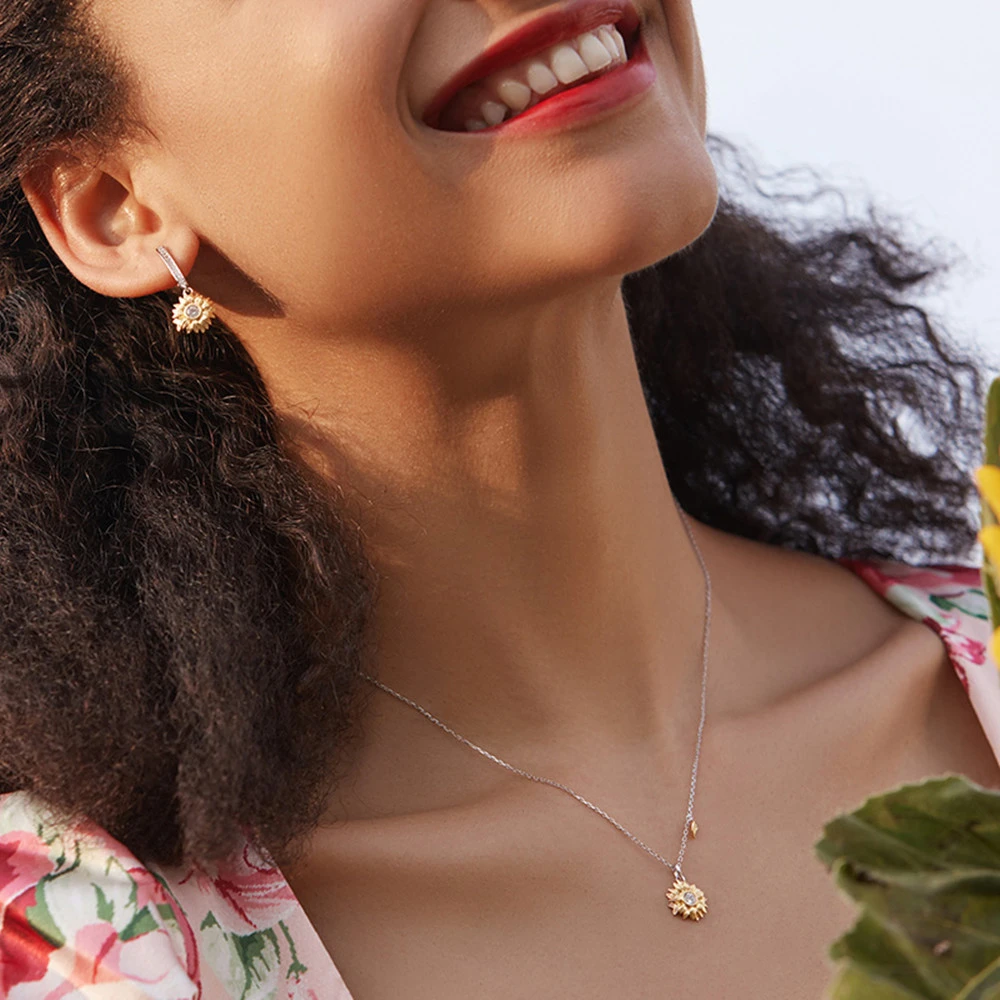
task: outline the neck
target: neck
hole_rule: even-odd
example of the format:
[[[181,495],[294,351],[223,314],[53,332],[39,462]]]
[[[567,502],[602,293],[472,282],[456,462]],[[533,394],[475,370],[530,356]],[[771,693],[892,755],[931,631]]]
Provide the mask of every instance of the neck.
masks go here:
[[[705,590],[702,573],[672,498],[637,374],[618,282],[582,295],[452,322],[437,316],[433,327],[362,336],[308,337],[292,351],[283,337],[281,357],[269,355],[266,336],[250,342],[288,429],[311,464],[345,488],[380,577],[368,671],[475,741],[497,748],[538,744],[594,747],[594,741],[658,741],[672,749],[687,745],[700,694]],[[710,539],[704,528],[693,521],[700,543]]]

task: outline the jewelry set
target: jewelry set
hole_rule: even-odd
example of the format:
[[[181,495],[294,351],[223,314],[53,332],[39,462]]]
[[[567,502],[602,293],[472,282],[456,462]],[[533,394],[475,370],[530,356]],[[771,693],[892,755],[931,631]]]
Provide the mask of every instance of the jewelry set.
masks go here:
[[[360,672],[363,678],[415,710],[456,739],[498,765],[522,777],[554,787],[566,793],[602,817],[647,853],[673,871],[674,883],[664,892],[673,915],[691,920],[700,920],[707,913],[707,902],[704,891],[685,879],[681,867],[689,835],[694,838],[699,828],[692,815],[704,724],[705,720],[711,603],[711,579],[704,559],[685,514],[674,497],[674,502],[700,565],[705,583],[705,611],[702,646],[701,710],[691,777],[687,812],[677,861],[672,863],[629,831],[617,820],[563,783],[536,775],[512,765],[462,736],[421,706],[365,672]],[[210,299],[194,291],[167,248],[161,246],[156,249],[183,294],[173,308],[173,321],[177,331],[185,333],[201,333],[208,329],[215,317],[214,305]]]

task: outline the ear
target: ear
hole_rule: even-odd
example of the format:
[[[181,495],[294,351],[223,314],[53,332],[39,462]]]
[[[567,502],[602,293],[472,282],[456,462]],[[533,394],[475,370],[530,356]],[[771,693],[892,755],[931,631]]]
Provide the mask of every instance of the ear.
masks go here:
[[[62,151],[52,153],[21,176],[21,187],[54,251],[79,281],[100,294],[112,297],[139,297],[174,288],[176,284],[155,249],[162,244],[167,247],[185,275],[189,274],[199,251],[199,239],[192,229],[179,221],[172,221],[138,198],[128,169],[117,164],[90,162],[70,152]]]

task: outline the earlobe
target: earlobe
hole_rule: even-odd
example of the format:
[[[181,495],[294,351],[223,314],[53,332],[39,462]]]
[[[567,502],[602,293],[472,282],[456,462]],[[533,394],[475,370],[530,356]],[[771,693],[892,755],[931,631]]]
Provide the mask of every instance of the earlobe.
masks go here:
[[[182,266],[190,267],[198,253],[198,237],[187,226],[167,224],[151,207],[141,204],[130,189],[127,174],[116,176],[99,166],[87,163],[72,154],[59,153],[36,165],[21,177],[21,187],[54,251],[77,279],[100,294],[112,297],[140,297],[173,288],[173,283],[155,249],[159,245],[170,245]]]

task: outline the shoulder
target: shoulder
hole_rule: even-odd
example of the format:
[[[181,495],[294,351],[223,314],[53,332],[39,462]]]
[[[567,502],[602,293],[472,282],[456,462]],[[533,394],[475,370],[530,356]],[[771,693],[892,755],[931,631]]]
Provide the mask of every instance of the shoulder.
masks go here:
[[[877,559],[859,560],[845,559],[839,561],[853,571],[887,601],[910,618],[925,625],[941,639],[952,671],[961,683],[964,695],[961,699],[951,698],[956,686],[949,685],[941,690],[938,700],[943,703],[954,700],[953,723],[957,740],[969,750],[970,768],[975,768],[975,780],[990,787],[998,787],[997,766],[1000,761],[1000,673],[990,651],[993,628],[980,567],[954,563],[914,565],[903,562]]]
[[[199,997],[197,957],[190,925],[162,879],[140,863],[123,845],[91,823],[66,824],[51,814],[40,800],[25,791],[0,796],[0,995],[15,1000],[53,1000],[89,986],[130,985],[130,990],[99,995],[154,1000],[185,1000]]]
[[[872,585],[874,579],[857,573],[860,564],[848,565],[839,560],[742,537],[698,525],[712,571],[718,606],[734,621],[733,632],[743,642],[729,652],[747,664],[741,683],[747,690],[746,703],[766,707],[835,681],[844,685],[860,674],[855,665],[867,663],[892,665],[898,658],[895,651],[922,632],[905,612],[887,600],[883,591]],[[926,636],[923,660],[940,660]]]
[[[961,764],[975,781],[985,777],[995,784],[1000,753],[1000,674],[989,655],[990,621],[979,568],[957,563],[916,564],[879,558],[835,559],[764,544],[698,525],[699,539],[720,569],[720,594],[738,617],[741,633],[749,637],[748,674],[744,685],[765,705],[783,703],[800,694],[802,706],[835,702],[834,692],[848,705],[868,712],[875,700],[889,729],[911,724],[910,743],[923,745],[929,757],[945,766]]]
[[[928,626],[942,638],[952,665],[968,695],[1000,700],[1000,682],[995,665],[988,654],[992,631],[987,600],[979,567],[950,563],[915,565],[896,561],[843,559],[839,562],[854,572],[886,600],[909,617]]]

